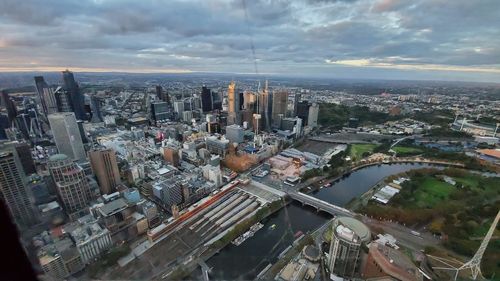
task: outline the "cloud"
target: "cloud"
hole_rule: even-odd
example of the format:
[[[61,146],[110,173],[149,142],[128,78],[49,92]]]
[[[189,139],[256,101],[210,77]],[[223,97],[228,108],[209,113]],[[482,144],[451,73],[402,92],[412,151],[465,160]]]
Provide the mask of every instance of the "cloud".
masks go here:
[[[444,71],[473,72],[498,73],[500,74],[500,68],[471,67],[461,66],[446,65],[430,64],[415,64],[401,63],[406,61],[411,62],[415,60],[411,58],[389,58],[385,59],[365,59],[343,60],[334,60],[326,59],[325,62],[329,64],[334,64],[350,66],[361,67],[386,68],[406,70],[421,70]]]
[[[352,67],[368,77],[380,68],[397,70],[411,78],[413,73],[431,71],[435,73],[475,73],[474,79],[489,78],[497,74],[500,64],[500,0],[486,0],[479,2],[464,0],[418,0],[412,1],[372,0],[215,0],[211,1],[193,0],[164,0],[146,1],[124,0],[46,0],[42,2],[34,0],[1,0],[0,8],[0,69],[15,69],[71,67],[82,69],[115,69],[135,71],[154,70],[244,72],[254,69],[251,45],[253,43],[260,70],[269,73],[302,73],[306,75],[336,75],[339,67]]]

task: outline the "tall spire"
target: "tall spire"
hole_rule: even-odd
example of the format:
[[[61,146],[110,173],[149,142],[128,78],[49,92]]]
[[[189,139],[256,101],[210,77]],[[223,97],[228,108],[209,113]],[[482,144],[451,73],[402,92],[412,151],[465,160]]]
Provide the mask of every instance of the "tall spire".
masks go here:
[[[458,276],[458,271],[466,269],[470,269],[472,274],[472,280],[476,280],[477,276],[481,274],[480,266],[483,255],[494,232],[500,218],[500,210],[496,216],[481,244],[479,248],[471,260],[461,266],[457,271],[455,277],[455,281]]]
[[[495,231],[497,225],[500,219],[500,212],[499,210],[489,229],[487,233],[484,237],[477,251],[471,260],[470,260],[458,267],[454,265],[458,261],[429,255],[428,256],[445,265],[446,266],[440,267],[433,267],[433,269],[450,270],[455,272],[453,280],[457,280],[459,272],[463,270],[470,270],[471,274],[472,280],[476,280],[478,276],[481,276],[481,261],[484,253]]]

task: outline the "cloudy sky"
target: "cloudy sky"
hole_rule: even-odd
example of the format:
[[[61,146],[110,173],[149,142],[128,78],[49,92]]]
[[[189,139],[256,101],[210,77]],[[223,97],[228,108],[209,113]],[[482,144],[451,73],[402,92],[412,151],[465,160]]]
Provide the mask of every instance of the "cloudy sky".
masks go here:
[[[140,0],[0,0],[0,71],[24,71],[28,70],[57,71],[67,68],[77,71],[178,72],[202,71],[213,72],[278,74],[340,78],[427,79],[485,81],[500,82],[500,0],[494,0],[303,0],[291,1],[277,0]]]

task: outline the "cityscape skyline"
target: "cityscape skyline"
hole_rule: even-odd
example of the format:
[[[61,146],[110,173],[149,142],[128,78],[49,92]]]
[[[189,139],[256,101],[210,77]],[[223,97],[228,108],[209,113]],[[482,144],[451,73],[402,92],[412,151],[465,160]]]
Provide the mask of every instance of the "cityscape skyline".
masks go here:
[[[412,281],[494,280],[500,273],[500,231],[500,29],[500,0],[146,0],[0,0],[0,210],[4,250],[9,255],[1,271],[4,280],[263,280],[292,281],[391,280]]]
[[[180,78],[116,76],[110,80],[97,73],[95,79],[66,70],[59,72],[59,83],[52,83],[54,77],[32,76],[31,82],[16,81],[20,88],[2,89],[0,113],[0,198],[20,231],[19,238],[37,275],[52,278],[143,280],[161,278],[170,280],[179,275],[192,280],[274,279],[283,281],[313,279],[321,274],[321,280],[391,276],[399,280],[424,281],[424,276],[438,280],[456,280],[458,275],[477,277],[481,269],[486,276],[498,274],[494,256],[499,245],[490,244],[500,217],[498,210],[498,176],[485,177],[480,171],[498,172],[500,165],[499,130],[500,104],[495,86],[467,83],[354,83],[355,87],[348,89],[315,80],[288,79],[266,79],[261,83],[253,78],[220,76]],[[432,255],[436,251],[474,256],[451,268],[446,260]],[[400,247],[433,260],[422,270],[416,260],[404,254]],[[482,240],[468,246],[470,236],[483,234],[488,229]],[[456,272],[448,276],[441,269]],[[253,263],[267,259],[269,264]]]
[[[0,71],[58,71],[67,68],[80,72],[178,73],[206,72],[281,75],[295,75],[299,73],[305,77],[363,78],[369,79],[446,80],[497,82],[500,72],[499,31],[500,22],[495,12],[500,9],[500,2],[486,1],[479,5],[466,1],[415,1],[406,3],[392,0],[370,1],[213,1],[209,3],[192,1],[160,1],[146,4],[131,2],[101,1],[77,2],[67,1],[63,4],[50,1],[41,6],[27,1],[21,5],[9,0],[0,2],[1,17],[0,26],[4,27],[4,35],[0,42]],[[33,17],[23,17],[23,11],[33,11],[33,7],[38,7]]]

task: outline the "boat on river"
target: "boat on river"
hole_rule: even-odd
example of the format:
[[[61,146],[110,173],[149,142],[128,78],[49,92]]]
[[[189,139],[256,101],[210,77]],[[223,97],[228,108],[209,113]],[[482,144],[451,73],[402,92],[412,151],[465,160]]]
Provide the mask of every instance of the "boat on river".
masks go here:
[[[232,244],[236,246],[238,246],[240,245],[249,238],[253,236],[257,231],[261,229],[264,225],[260,223],[258,223],[256,224],[251,226],[249,230],[238,237],[232,241]]]

